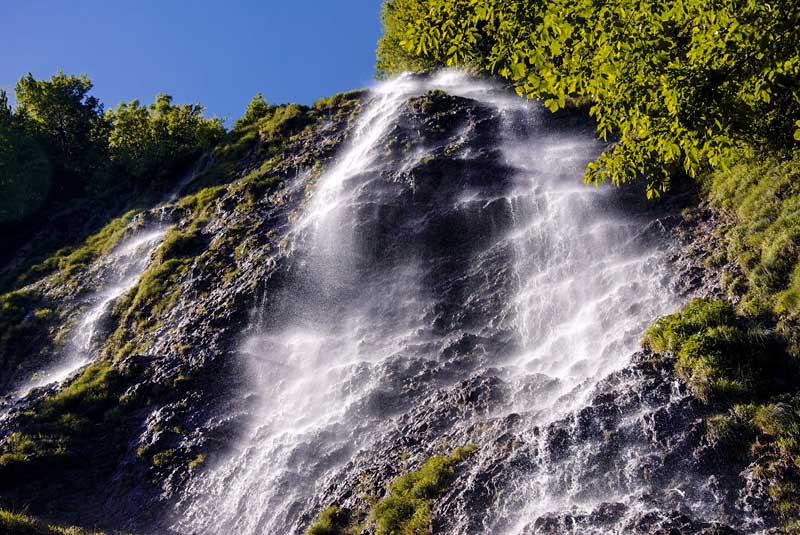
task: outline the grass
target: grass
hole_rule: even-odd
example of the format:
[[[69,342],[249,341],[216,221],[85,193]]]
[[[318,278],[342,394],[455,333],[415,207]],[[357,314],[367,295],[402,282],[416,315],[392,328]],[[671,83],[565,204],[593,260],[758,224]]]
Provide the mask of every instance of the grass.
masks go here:
[[[0,532],[4,535],[103,535],[103,532],[82,529],[77,527],[65,527],[47,524],[38,520],[31,516],[6,510],[0,510]]]
[[[767,482],[774,512],[784,521],[784,529],[793,534],[800,534],[800,422],[800,262],[800,149],[788,154],[755,157],[743,152],[736,165],[715,171],[703,179],[703,187],[711,205],[721,213],[726,221],[715,230],[723,246],[707,262],[715,270],[733,260],[742,269],[723,272],[722,283],[736,306],[718,300],[701,299],[692,301],[680,312],[657,320],[646,332],[643,343],[658,352],[670,351],[677,356],[676,371],[688,384],[694,394],[718,414],[707,418],[707,436],[714,441],[724,441],[726,450],[750,452],[750,457],[758,461],[758,472]]]
[[[223,195],[227,191],[227,187],[223,186],[211,186],[202,189],[192,194],[185,196],[179,200],[178,205],[179,207],[190,210],[194,212],[202,212],[206,210],[211,203]]]
[[[330,506],[321,512],[313,524],[305,531],[305,535],[348,535],[353,532],[350,528],[350,521],[348,512],[342,510],[336,506]]]
[[[131,221],[136,214],[137,210],[130,210],[123,215],[112,220],[96,233],[90,236],[80,246],[62,248],[40,263],[34,265],[18,279],[18,283],[27,284],[39,278],[56,270],[60,271],[60,276],[62,280],[74,274],[97,258],[110,252],[122,239]]]
[[[457,449],[449,456],[435,456],[430,458],[418,469],[396,479],[389,486],[389,495],[376,503],[371,514],[376,526],[375,535],[426,535],[432,533],[432,517],[430,507],[430,501],[445,491],[455,478],[456,472],[455,468],[478,448],[474,445],[468,445]]]
[[[672,352],[677,356],[676,371],[689,385],[695,395],[701,400],[732,401],[749,399],[787,390],[790,386],[787,382],[792,376],[789,358],[785,353],[780,341],[764,326],[755,321],[739,317],[731,305],[723,301],[701,298],[691,302],[679,312],[659,319],[645,332],[643,344],[657,352]]]
[[[450,456],[435,456],[428,459],[417,469],[395,479],[389,484],[387,496],[373,503],[370,511],[365,513],[366,523],[373,523],[375,535],[429,535],[433,532],[432,524],[431,501],[446,491],[455,479],[457,467],[479,448],[475,445],[467,445],[454,450]],[[359,525],[351,512],[332,505],[321,512],[317,518],[307,530],[304,535],[356,535],[364,531],[366,525]]]
[[[25,414],[26,428],[33,431],[12,433],[0,449],[0,479],[19,473],[25,473],[26,467],[35,462],[52,473],[59,464],[58,460],[70,455],[75,441],[91,441],[96,439],[102,430],[116,432],[120,429],[119,396],[123,383],[121,374],[105,361],[101,361],[88,367],[69,385],[54,395],[43,398]]]
[[[743,153],[738,164],[729,169],[716,171],[704,182],[711,204],[729,215],[733,224],[724,229],[723,236],[729,257],[737,259],[743,270],[744,293],[742,307],[748,313],[758,315],[771,312],[782,315],[795,315],[800,313],[800,270],[798,260],[800,253],[800,150],[796,150],[790,157],[781,158],[777,156],[755,158]]]
[[[119,299],[112,314],[117,327],[104,345],[98,361],[86,368],[60,391],[39,400],[18,418],[18,433],[0,445],[0,493],[22,497],[22,502],[41,509],[50,497],[49,481],[55,481],[67,492],[84,492],[75,486],[107,478],[127,445],[127,437],[142,407],[170,395],[165,385],[144,383],[145,388],[130,390],[133,374],[145,373],[147,369],[139,369],[136,359],[127,362],[133,367],[121,371],[116,364],[125,357],[146,352],[154,331],[179,298],[183,277],[192,268],[222,278],[235,275],[236,263],[229,260],[238,244],[236,232],[211,244],[205,226],[215,215],[221,197],[236,188],[243,188],[244,202],[259,200],[284,180],[285,171],[280,152],[323,117],[343,111],[350,114],[355,108],[356,96],[336,96],[318,108],[293,105],[277,107],[269,114],[241,131],[233,133],[217,148],[210,169],[225,169],[225,176],[198,178],[192,184],[193,192],[178,201],[178,207],[185,211],[183,224],[167,233],[136,287]],[[48,285],[66,283],[97,258],[111,251],[124,236],[137,212],[131,211],[115,219],[76,246],[61,249],[32,269],[26,282],[58,270],[58,275],[46,281]],[[33,292],[26,290],[0,296],[0,344],[4,339],[21,348],[16,332],[20,327],[37,326],[35,331],[19,330],[28,339],[43,339],[42,330],[59,319],[59,310]],[[143,461],[158,466],[174,464],[177,460],[168,450],[147,455]],[[199,469],[206,459],[201,453],[183,465],[191,470]],[[248,172],[252,175],[234,187],[220,184]],[[173,388],[186,389],[184,382]]]
[[[318,110],[326,110],[352,107],[369,92],[365,89],[357,89],[339,93],[318,100],[314,103],[313,107]]]
[[[101,361],[88,367],[68,386],[54,395],[43,399],[39,408],[40,417],[48,418],[57,416],[61,417],[65,414],[77,414],[84,418],[94,418],[103,416],[106,411],[116,406],[115,388],[121,383],[121,374],[106,361]]]

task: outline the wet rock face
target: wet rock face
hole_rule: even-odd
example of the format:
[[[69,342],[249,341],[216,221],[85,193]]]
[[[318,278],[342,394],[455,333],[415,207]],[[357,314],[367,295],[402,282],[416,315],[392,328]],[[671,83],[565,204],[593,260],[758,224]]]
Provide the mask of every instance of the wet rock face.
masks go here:
[[[542,427],[535,427],[536,415],[512,412],[502,418],[489,415],[510,410],[516,385],[496,377],[490,371],[429,395],[413,410],[397,421],[397,428],[367,452],[363,452],[332,479],[327,489],[314,498],[313,511],[333,502],[354,511],[368,508],[364,495],[382,495],[386,483],[429,456],[446,452],[449,444],[477,443],[482,448],[460,472],[448,491],[434,503],[436,533],[501,533],[522,525],[522,534],[592,534],[619,533],[687,535],[753,533],[755,527],[775,521],[768,515],[760,518],[740,500],[747,493],[741,475],[748,463],[725,448],[724,444],[709,444],[705,433],[704,410],[675,378],[670,359],[647,353],[635,354],[630,367],[613,374],[599,384],[591,398],[571,415]],[[561,512],[537,512],[536,500],[546,501],[554,496],[566,497],[571,505]],[[540,487],[523,489],[532,476],[537,477]],[[728,519],[727,524],[704,521],[709,516]],[[609,496],[624,496],[624,502],[602,502]],[[507,510],[507,517],[496,512]]]

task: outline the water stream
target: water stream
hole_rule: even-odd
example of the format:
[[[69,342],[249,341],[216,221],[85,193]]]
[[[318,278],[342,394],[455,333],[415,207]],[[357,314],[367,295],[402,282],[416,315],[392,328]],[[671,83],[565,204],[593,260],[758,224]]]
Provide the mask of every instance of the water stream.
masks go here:
[[[100,324],[107,315],[118,298],[136,285],[140,277],[150,262],[152,253],[160,243],[167,228],[158,227],[140,230],[119,244],[107,255],[101,259],[97,268],[102,280],[100,287],[87,298],[82,311],[78,316],[62,357],[52,366],[41,371],[14,392],[13,397],[22,398],[34,389],[63,381],[91,362],[100,342],[97,335]]]

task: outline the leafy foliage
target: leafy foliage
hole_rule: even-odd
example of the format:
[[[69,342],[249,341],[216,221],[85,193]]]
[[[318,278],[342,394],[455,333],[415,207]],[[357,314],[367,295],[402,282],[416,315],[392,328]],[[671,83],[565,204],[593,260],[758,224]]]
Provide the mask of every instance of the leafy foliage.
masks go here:
[[[105,114],[105,118],[112,126],[108,141],[112,164],[138,180],[157,182],[173,175],[216,144],[226,134],[221,122],[218,118],[207,119],[203,115],[203,107],[198,104],[174,105],[170,95],[158,94],[153,104],[142,106],[138,100],[119,104],[116,109]]]
[[[247,107],[243,116],[236,120],[234,124],[234,130],[239,130],[254,123],[271,112],[274,107],[269,105],[260,92],[252,98]]]
[[[800,52],[795,44],[800,40],[800,6],[791,0],[766,3],[753,0],[726,0],[710,4],[697,0],[661,2],[657,0],[609,2],[594,0],[446,0],[406,1],[390,0],[384,4],[386,33],[380,42],[378,63],[386,73],[421,67],[405,57],[407,53],[423,59],[425,65],[463,65],[495,73],[514,82],[520,94],[540,98],[551,111],[564,107],[569,97],[589,97],[593,103],[590,112],[602,137],[615,136],[616,144],[588,167],[585,179],[593,183],[609,180],[617,184],[645,176],[650,197],[664,191],[678,168],[694,177],[709,166],[723,168],[730,163],[739,144],[784,149],[800,136]]]
[[[93,179],[106,160],[109,125],[103,115],[103,107],[97,98],[90,95],[93,84],[86,75],[70,76],[60,71],[48,80],[36,80],[30,73],[20,79],[15,88],[17,104],[16,117],[39,137],[42,147],[47,151],[57,179],[53,185],[61,195],[78,195],[90,190]]]
[[[25,127],[25,123],[12,114],[7,102],[7,97],[4,91],[0,90],[0,223],[19,220],[32,213],[41,206],[48,196],[51,179],[51,165],[44,151],[35,138]]]
[[[198,104],[174,104],[170,95],[159,94],[151,105],[145,106],[134,100],[104,113],[102,104],[91,93],[92,83],[86,75],[74,76],[60,72],[46,80],[38,80],[28,73],[15,87],[17,106],[12,109],[4,92],[0,91],[0,244],[0,255],[16,255],[22,244],[47,225],[50,231],[23,249],[23,257],[0,276],[0,283],[8,291],[66,263],[75,266],[92,259],[93,251],[83,247],[73,250],[71,246],[103,228],[109,220],[134,208],[140,210],[161,197],[165,180],[186,172],[200,155],[212,149],[226,135],[221,120],[203,117],[203,108]]]
[[[404,70],[418,71],[436,67],[436,61],[415,53],[406,46],[404,41],[406,29],[412,27],[418,19],[426,16],[428,12],[428,0],[393,0],[382,3],[381,17],[384,33],[378,44],[377,52],[376,73],[376,78],[384,78]]]

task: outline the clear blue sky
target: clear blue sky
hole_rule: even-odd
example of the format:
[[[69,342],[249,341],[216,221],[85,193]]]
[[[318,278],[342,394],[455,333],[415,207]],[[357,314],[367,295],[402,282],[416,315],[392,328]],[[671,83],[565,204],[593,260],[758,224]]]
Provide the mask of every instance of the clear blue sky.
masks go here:
[[[368,85],[372,80],[376,42],[380,34],[380,0],[193,0],[143,0],[139,1],[89,0],[4,0],[0,25],[4,50],[0,54],[0,87],[11,89],[19,78],[30,71],[38,78],[48,77],[59,69],[72,74],[87,73],[94,82],[94,93],[108,107],[136,98],[150,103],[157,92],[171,93],[177,102],[199,102],[206,106],[207,114],[236,119],[254,94],[260,90],[271,103],[298,102],[307,104],[330,94]]]

